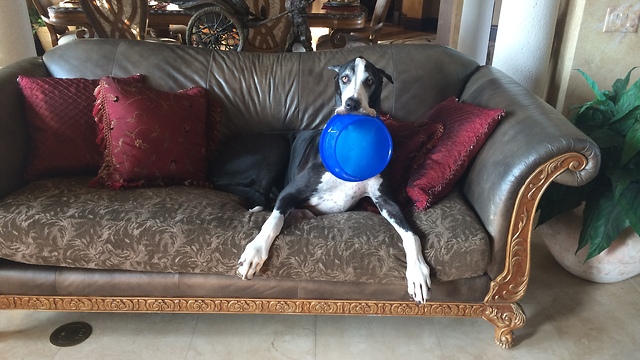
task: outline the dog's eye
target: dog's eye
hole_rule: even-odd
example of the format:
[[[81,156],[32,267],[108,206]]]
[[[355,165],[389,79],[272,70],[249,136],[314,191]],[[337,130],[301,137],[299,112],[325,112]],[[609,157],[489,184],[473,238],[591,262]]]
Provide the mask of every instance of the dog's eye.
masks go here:
[[[348,84],[349,78],[349,77],[345,75],[341,77],[341,81],[346,84],[347,82]]]
[[[372,77],[368,77],[365,81],[365,84],[368,86],[372,86],[374,83],[374,79]]]

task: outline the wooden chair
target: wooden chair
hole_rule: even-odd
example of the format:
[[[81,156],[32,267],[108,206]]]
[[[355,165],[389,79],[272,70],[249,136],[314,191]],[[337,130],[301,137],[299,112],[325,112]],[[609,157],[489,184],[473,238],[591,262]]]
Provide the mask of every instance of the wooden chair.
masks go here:
[[[67,26],[57,26],[51,23],[49,16],[48,9],[51,6],[55,6],[59,4],[61,0],[32,0],[33,5],[40,17],[43,21],[50,35],[51,41],[51,46],[54,47],[60,44],[73,40],[86,37],[88,33],[85,29],[70,30]]]
[[[244,45],[243,51],[258,52],[284,52],[286,49],[289,35],[291,31],[292,24],[289,16],[283,16],[279,18],[256,27],[249,28],[247,40]],[[269,18],[286,11],[286,7],[285,0],[247,0],[246,2],[252,12],[259,14],[265,18]]]
[[[319,38],[316,46],[316,50],[323,50],[348,46],[373,45],[377,44],[379,35],[384,24],[390,4],[391,0],[377,0],[369,25],[365,26],[361,29],[356,30],[342,31],[338,29],[332,31],[330,35],[324,35]]]
[[[148,0],[80,0],[80,4],[97,38],[120,38],[136,40],[144,40],[146,36],[148,8]]]

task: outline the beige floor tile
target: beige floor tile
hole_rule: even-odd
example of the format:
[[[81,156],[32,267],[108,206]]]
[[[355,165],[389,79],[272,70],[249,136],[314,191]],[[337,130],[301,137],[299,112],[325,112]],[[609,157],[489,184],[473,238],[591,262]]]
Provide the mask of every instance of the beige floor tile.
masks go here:
[[[629,278],[629,282],[633,285],[640,291],[640,275],[638,275],[634,277],[630,279]]]
[[[67,314],[47,312],[21,311],[0,311],[0,360],[18,359],[31,360],[45,360],[52,359],[60,349],[50,344],[49,339],[50,333],[60,325],[74,320],[74,314]]]
[[[590,359],[615,358],[625,359],[638,358],[638,349],[640,349],[640,306],[638,302],[640,294],[634,285],[625,282],[605,285],[586,282],[580,286],[570,287],[558,291],[554,294],[547,294],[542,306],[546,309],[551,323],[558,334],[558,338],[576,359]]]
[[[185,314],[161,314],[94,313],[82,315],[79,319],[92,325],[93,333],[86,341],[79,345],[73,347],[61,348],[54,359],[59,360],[84,360],[88,359],[103,360],[117,359],[122,360],[141,360],[145,359],[164,360],[172,360],[185,359],[197,320],[197,316]]]
[[[316,359],[321,360],[353,360],[365,359],[370,360],[381,359],[443,359],[435,327],[434,319],[425,318],[375,317],[362,317],[352,316],[348,317],[326,316],[319,316],[317,320]]]
[[[315,316],[278,315],[265,315],[215,314],[200,316],[186,359],[192,360],[201,359],[221,359],[226,360],[256,358],[261,360],[280,359],[291,359],[302,360],[315,358]]]
[[[564,346],[560,343],[556,342],[557,336],[552,326],[547,322],[546,318],[537,305],[531,304],[522,304],[528,317],[525,327],[515,331],[515,346],[511,349],[503,349],[494,343],[493,325],[482,319],[437,319],[437,329],[444,355],[443,359],[451,360],[516,359],[528,359],[553,360],[571,359],[570,355]]]
[[[553,258],[540,240],[534,243],[532,250],[537,256],[532,262],[532,273],[529,291],[538,302],[540,307],[546,314],[547,320],[557,334],[556,342],[563,344],[574,359],[595,359],[610,358],[631,359],[640,358],[637,351],[640,347],[640,306],[638,302],[640,295],[638,277],[612,284],[600,284],[578,278],[562,268]]]

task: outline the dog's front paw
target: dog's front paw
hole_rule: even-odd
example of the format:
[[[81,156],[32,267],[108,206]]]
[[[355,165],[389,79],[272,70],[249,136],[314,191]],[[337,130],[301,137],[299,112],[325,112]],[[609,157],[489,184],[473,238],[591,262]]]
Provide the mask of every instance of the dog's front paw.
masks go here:
[[[237,275],[244,280],[248,280],[252,279],[254,275],[258,272],[264,263],[267,258],[268,254],[267,253],[268,251],[256,245],[252,241],[245,249],[239,260],[238,265]]]
[[[423,261],[416,261],[412,264],[408,264],[406,275],[408,288],[408,292],[414,301],[419,304],[426,303],[430,295],[431,287],[430,271],[428,265]]]

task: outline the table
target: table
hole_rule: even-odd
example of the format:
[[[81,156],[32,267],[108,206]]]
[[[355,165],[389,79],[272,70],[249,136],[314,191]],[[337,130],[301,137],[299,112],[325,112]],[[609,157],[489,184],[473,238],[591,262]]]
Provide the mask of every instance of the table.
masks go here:
[[[323,0],[316,0],[309,6],[307,18],[310,27],[320,27],[329,28],[333,30],[337,29],[348,30],[356,30],[364,27],[366,19],[366,14],[361,8],[353,9],[347,9],[339,7],[335,7],[328,9],[322,9],[324,2]]]
[[[312,3],[308,12],[308,22],[310,27],[323,27],[331,29],[330,36],[330,41],[333,48],[341,48],[346,46],[347,42],[345,35],[355,30],[361,29],[365,26],[366,14],[364,10],[359,6],[354,9],[353,7],[334,7],[323,9],[324,0],[317,0]]]
[[[48,8],[49,21],[52,25],[59,26],[76,26],[90,28],[90,26],[85,15],[79,6],[52,6]],[[164,10],[150,9],[148,16],[148,27],[155,29],[168,29],[170,25],[187,25],[191,15],[184,11],[180,10]]]
[[[355,30],[364,27],[366,15],[364,11],[359,8],[355,10],[337,7],[329,9],[322,9],[324,0],[315,0],[308,8],[307,18],[309,27],[322,27],[332,29],[332,40],[334,35],[350,30]],[[90,28],[85,15],[79,6],[68,5],[66,6],[52,6],[48,8],[49,17],[49,21],[52,25],[59,26],[76,26]],[[171,25],[187,25],[192,15],[182,10],[161,10],[150,8],[148,16],[148,27],[154,29],[166,29]]]

